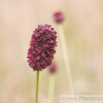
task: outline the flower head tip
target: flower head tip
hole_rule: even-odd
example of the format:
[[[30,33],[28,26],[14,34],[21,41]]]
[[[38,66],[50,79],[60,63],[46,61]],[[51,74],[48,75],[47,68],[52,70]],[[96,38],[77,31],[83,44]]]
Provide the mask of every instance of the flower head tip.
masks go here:
[[[62,12],[55,12],[53,16],[53,18],[56,23],[60,23],[64,20],[64,16]]]
[[[57,68],[57,64],[54,62],[50,65],[49,70],[49,71],[52,75],[53,74],[56,72]]]

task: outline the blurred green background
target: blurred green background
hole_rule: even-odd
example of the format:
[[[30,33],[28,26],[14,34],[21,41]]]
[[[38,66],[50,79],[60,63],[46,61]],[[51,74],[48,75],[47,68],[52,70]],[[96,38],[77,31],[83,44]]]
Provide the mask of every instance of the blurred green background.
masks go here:
[[[70,63],[72,74],[73,82],[76,94],[83,94],[98,95],[103,94],[103,0],[0,0],[0,103],[34,103],[35,95],[35,73],[28,65],[26,55],[27,57],[27,51],[29,47],[29,44],[33,30],[40,24],[49,24],[53,26],[58,33],[58,29],[52,18],[53,13],[57,11],[61,11],[64,13],[65,17],[63,24],[68,51]],[[58,70],[56,74],[56,81],[55,88],[54,103],[59,103],[60,99],[60,95],[65,95],[70,94],[69,85],[67,78],[67,76],[63,58],[61,44],[59,36],[58,39],[58,47],[56,48],[57,52],[55,56],[55,60],[58,65]],[[39,103],[47,103],[48,97],[48,85],[49,77],[48,68],[40,72],[39,91]]]

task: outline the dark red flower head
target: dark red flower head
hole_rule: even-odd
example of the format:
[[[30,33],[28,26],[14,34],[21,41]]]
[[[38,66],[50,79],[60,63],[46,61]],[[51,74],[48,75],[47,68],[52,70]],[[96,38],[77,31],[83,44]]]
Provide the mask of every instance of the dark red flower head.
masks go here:
[[[41,70],[46,68],[46,67],[51,65],[53,58],[54,60],[54,55],[52,55],[56,53],[55,48],[57,45],[55,44],[57,44],[56,40],[57,36],[56,37],[57,32],[53,30],[55,29],[51,27],[51,25],[44,24],[46,25],[44,25],[38,25],[38,29],[37,27],[33,32],[30,43],[30,48],[28,49],[27,58],[28,58],[27,62],[29,63],[30,67],[32,67],[34,71],[38,70],[39,69]]]
[[[64,16],[62,12],[56,12],[55,14],[54,12],[53,18],[56,23],[60,23],[64,20]]]
[[[56,72],[57,68],[57,64],[54,62],[50,65],[49,70],[49,72],[52,74]]]

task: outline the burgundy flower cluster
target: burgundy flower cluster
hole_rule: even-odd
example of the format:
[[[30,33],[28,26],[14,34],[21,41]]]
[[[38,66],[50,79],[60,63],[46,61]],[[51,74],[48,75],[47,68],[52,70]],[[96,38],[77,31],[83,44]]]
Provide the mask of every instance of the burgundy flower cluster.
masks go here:
[[[50,65],[49,70],[49,71],[52,75],[53,74],[56,72],[57,68],[57,64],[54,62]]]
[[[64,20],[64,16],[62,12],[55,12],[53,16],[53,18],[56,23],[60,23]]]
[[[33,32],[30,43],[30,47],[27,54],[27,58],[28,58],[27,62],[29,63],[30,67],[32,67],[34,71],[38,70],[39,69],[41,70],[46,68],[46,67],[51,65],[53,58],[54,60],[54,55],[52,55],[56,53],[55,48],[57,45],[56,38],[58,37],[56,36],[57,32],[53,30],[55,29],[51,27],[51,25],[44,24],[46,25],[44,25],[38,25],[38,29],[37,27]]]

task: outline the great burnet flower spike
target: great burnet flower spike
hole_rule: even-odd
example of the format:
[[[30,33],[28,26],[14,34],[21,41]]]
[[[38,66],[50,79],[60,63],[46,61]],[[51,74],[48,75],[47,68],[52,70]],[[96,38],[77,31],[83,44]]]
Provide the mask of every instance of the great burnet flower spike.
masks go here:
[[[56,62],[52,62],[52,63],[49,68],[49,72],[52,74],[54,74],[57,70],[57,66]]]
[[[49,66],[48,70],[49,68],[49,81],[48,94],[48,103],[54,103],[54,99],[55,89],[55,81],[56,77],[55,79],[56,74],[55,76],[57,69],[57,63],[55,62],[51,62],[53,63]]]
[[[54,60],[54,55],[52,55],[56,53],[55,47],[57,46],[56,38],[57,38],[56,34],[58,33],[54,30],[55,29],[50,26],[52,25],[48,25],[46,24],[44,25],[38,25],[38,26],[33,32],[30,43],[30,48],[28,50],[27,56],[28,60],[27,61],[29,64],[31,68],[33,68],[34,71],[39,70],[37,69],[41,70],[46,68],[46,67],[51,65],[53,58]]]
[[[56,12],[53,14],[53,18],[54,20],[57,24],[58,29],[61,42],[62,49],[63,53],[64,59],[66,70],[67,75],[69,84],[70,86],[71,94],[75,95],[73,94],[76,94],[74,92],[74,88],[72,80],[71,70],[69,62],[68,54],[67,47],[65,39],[65,36],[63,28],[63,24],[64,16],[62,12]]]
[[[60,12],[56,12],[53,14],[53,18],[56,23],[60,23],[64,20],[64,16],[62,12],[58,11]]]

